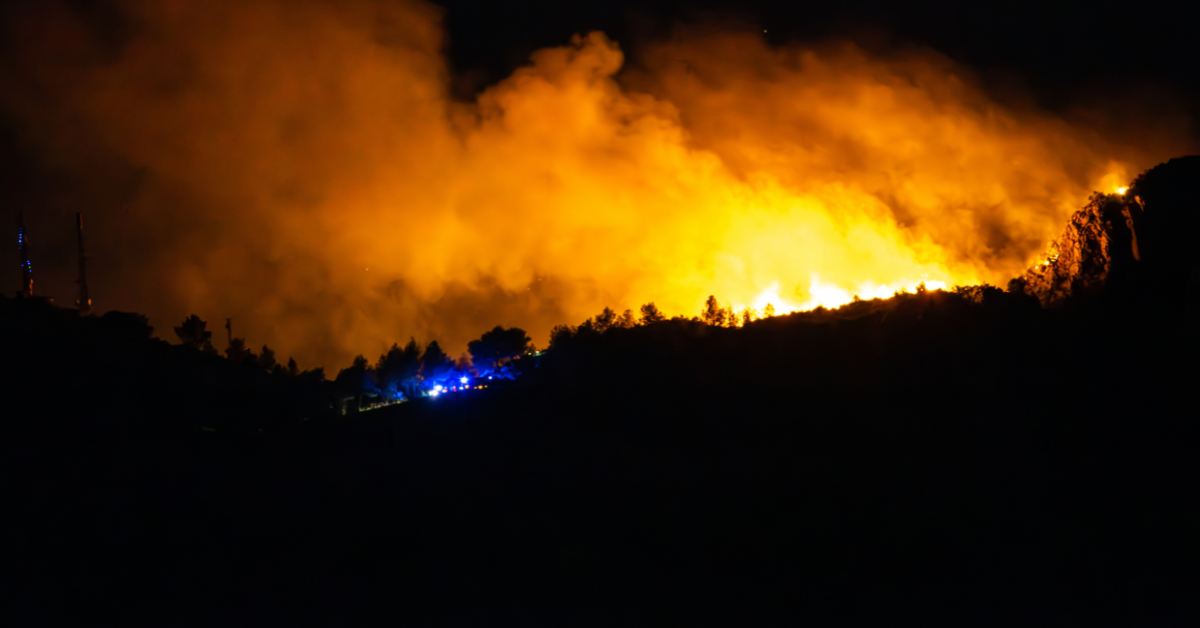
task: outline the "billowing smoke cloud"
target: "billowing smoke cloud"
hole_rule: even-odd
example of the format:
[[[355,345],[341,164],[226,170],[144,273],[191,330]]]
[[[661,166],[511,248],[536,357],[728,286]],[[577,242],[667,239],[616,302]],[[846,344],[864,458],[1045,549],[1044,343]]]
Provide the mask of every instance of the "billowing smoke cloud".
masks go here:
[[[468,104],[451,100],[438,11],[422,3],[227,2],[178,0],[121,4],[112,27],[98,32],[68,10],[43,7],[10,15],[10,54],[0,106],[46,179],[42,211],[88,211],[94,297],[100,307],[144,311],[163,332],[192,312],[218,324],[233,316],[236,334],[312,365],[344,365],[356,352],[375,356],[394,340],[439,338],[452,351],[494,324],[521,325],[541,341],[552,324],[579,321],[607,305],[623,310],[654,299],[668,314],[695,313],[710,292],[728,303],[785,310],[884,294],[919,283],[1001,282],[1027,265],[1092,189],[1109,189],[1170,154],[1136,154],[1050,115],[1002,107],[977,88],[965,70],[929,51],[879,59],[851,46],[770,48],[752,32],[680,33],[671,43],[640,51],[638,67],[626,69],[619,45],[596,32],[535,54],[530,63]]]

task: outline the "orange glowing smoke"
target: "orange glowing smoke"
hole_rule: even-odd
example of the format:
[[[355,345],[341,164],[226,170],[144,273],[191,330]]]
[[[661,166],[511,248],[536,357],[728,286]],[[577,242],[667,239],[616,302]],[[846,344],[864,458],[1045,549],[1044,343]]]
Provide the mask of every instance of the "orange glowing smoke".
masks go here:
[[[211,320],[234,316],[239,334],[311,363],[344,364],[356,353],[374,354],[411,335],[455,348],[497,323],[524,327],[540,340],[555,323],[576,323],[607,305],[622,309],[653,300],[668,314],[696,314],[710,292],[726,303],[785,311],[880,296],[924,282],[931,287],[1005,280],[1020,273],[1093,189],[1109,189],[1166,156],[1118,153],[1093,132],[1036,111],[1005,109],[978,88],[964,69],[929,51],[879,59],[849,45],[769,47],[754,31],[699,35],[682,30],[672,43],[641,51],[638,66],[625,69],[620,46],[596,32],[535,54],[528,65],[466,104],[450,99],[438,13],[424,4],[179,1],[127,5],[139,30],[118,46],[96,42],[65,12],[27,17],[27,76],[41,78],[42,99],[3,96],[0,105],[28,124],[28,137],[57,167],[77,174],[80,189],[103,196],[138,181],[125,213],[92,219],[111,226],[91,239],[109,250],[93,252],[100,304],[148,312],[159,330],[193,312]]]

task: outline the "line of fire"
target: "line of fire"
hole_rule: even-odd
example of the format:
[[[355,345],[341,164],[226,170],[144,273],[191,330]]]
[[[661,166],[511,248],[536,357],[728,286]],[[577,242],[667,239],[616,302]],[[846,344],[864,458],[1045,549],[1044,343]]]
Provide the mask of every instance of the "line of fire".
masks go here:
[[[975,303],[1006,302],[1051,308],[1127,284],[1132,278],[1149,274],[1173,276],[1163,261],[1178,255],[1168,243],[1179,230],[1163,228],[1164,220],[1148,209],[1139,191],[1149,182],[1185,180],[1200,160],[1193,156],[1163,164],[1110,194],[1096,193],[1088,206],[1077,212],[1059,238],[1050,243],[1045,254],[1023,275],[1011,280],[1005,290],[986,285],[957,287],[949,291],[920,284],[914,294],[902,289],[891,298],[858,299],[837,309],[823,308],[777,316],[771,303],[762,311],[724,306],[711,295],[699,315],[667,317],[652,301],[640,307],[640,317],[628,309],[621,313],[609,308],[577,325],[558,325],[551,330],[548,351],[552,353],[614,332],[670,324],[694,330],[736,330],[784,319],[816,321],[859,320],[886,313],[910,298],[955,298]],[[413,339],[402,347],[398,343],[373,363],[361,355],[329,381],[321,368],[301,372],[294,359],[282,365],[266,344],[257,353],[233,333],[233,318],[226,318],[227,346],[223,356],[228,362],[276,376],[306,379],[320,385],[329,403],[322,404],[340,417],[416,399],[434,399],[483,390],[495,384],[512,381],[538,367],[546,351],[538,350],[522,328],[497,326],[468,344],[468,350],[456,360],[446,354],[435,339],[423,348]],[[52,306],[53,298],[35,293],[29,233],[22,214],[18,216],[18,248],[22,284],[17,299]],[[193,314],[173,331],[183,347],[216,357],[207,323]],[[87,281],[87,258],[84,247],[82,213],[75,213],[78,254],[78,297],[75,311],[84,318],[94,317]],[[1158,247],[1150,251],[1149,262],[1144,259],[1147,245]]]

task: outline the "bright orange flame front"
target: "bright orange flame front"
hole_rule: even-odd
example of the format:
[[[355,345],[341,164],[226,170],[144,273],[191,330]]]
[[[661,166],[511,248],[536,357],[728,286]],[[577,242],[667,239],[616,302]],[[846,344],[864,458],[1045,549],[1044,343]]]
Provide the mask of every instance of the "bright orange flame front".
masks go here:
[[[1111,190],[1162,156],[1125,164],[1098,134],[1038,111],[1009,109],[989,98],[961,67],[929,51],[879,58],[852,46],[768,47],[758,32],[679,31],[670,44],[641,49],[636,67],[623,69],[623,51],[599,32],[535,54],[528,65],[467,103],[452,99],[437,11],[422,3],[179,2],[126,2],[140,30],[105,63],[53,66],[73,51],[34,50],[45,98],[65,113],[43,120],[43,107],[0,94],[4,110],[46,133],[48,147],[60,137],[95,137],[109,154],[64,165],[86,173],[98,162],[146,166],[120,230],[97,240],[142,251],[144,259],[118,277],[132,294],[112,306],[148,312],[159,330],[193,312],[211,320],[234,316],[246,338],[311,363],[346,364],[355,353],[377,355],[394,340],[438,338],[452,352],[494,324],[519,325],[540,341],[554,323],[577,323],[608,305],[623,310],[653,300],[668,314],[697,314],[709,293],[726,303],[784,312],[890,295],[897,290],[983,282],[1000,284],[1025,268],[1094,189]],[[54,46],[61,38],[29,39],[29,46]]]

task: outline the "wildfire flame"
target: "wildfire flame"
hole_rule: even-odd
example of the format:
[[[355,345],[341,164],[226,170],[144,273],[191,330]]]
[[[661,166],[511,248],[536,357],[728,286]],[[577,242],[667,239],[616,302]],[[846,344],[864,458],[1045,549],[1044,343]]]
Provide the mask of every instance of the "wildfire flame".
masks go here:
[[[607,306],[624,310],[653,300],[668,314],[697,314],[710,293],[725,302],[784,312],[890,295],[900,289],[1003,281],[1025,268],[1093,189],[1109,189],[1152,162],[1125,163],[1094,133],[1039,111],[1010,109],[990,99],[963,68],[929,51],[880,58],[849,45],[769,47],[758,32],[679,31],[670,43],[644,48],[628,68],[621,47],[598,32],[534,54],[528,65],[467,103],[452,99],[437,10],[418,2],[240,3],[182,0],[128,4],[138,27],[102,64],[71,61],[106,45],[63,14],[30,18],[23,45],[46,96],[35,104],[3,89],[0,106],[26,123],[31,142],[51,147],[69,137],[77,150],[55,153],[59,166],[78,174],[91,197],[113,198],[133,175],[92,175],[94,163],[121,163],[145,170],[120,225],[94,237],[116,259],[120,251],[139,250],[139,263],[109,270],[108,304],[148,312],[160,329],[194,311],[207,318],[237,317],[247,337],[312,363],[342,363],[413,335],[456,348],[494,324],[519,325],[541,339],[553,324],[578,322]],[[97,216],[98,231],[118,218]]]

